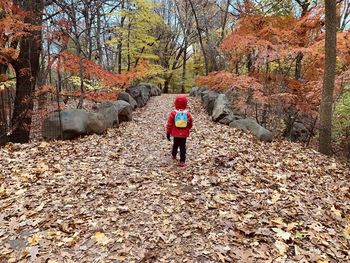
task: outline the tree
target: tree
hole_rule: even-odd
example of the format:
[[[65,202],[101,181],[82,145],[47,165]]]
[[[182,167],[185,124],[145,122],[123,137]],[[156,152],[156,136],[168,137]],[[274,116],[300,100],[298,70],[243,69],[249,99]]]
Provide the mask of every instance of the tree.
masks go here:
[[[33,94],[35,90],[36,82],[39,69],[39,59],[41,51],[41,45],[42,21],[44,5],[44,1],[40,0],[30,0],[26,1],[9,1],[1,5],[3,20],[19,22],[14,24],[16,30],[13,36],[15,40],[11,39],[7,33],[7,43],[0,50],[0,56],[6,61],[2,61],[2,64],[11,65],[14,70],[16,78],[16,90],[13,114],[12,119],[12,130],[8,136],[2,136],[1,144],[9,140],[13,142],[28,142],[30,134],[31,118],[33,107]]]
[[[320,121],[319,144],[319,152],[329,155],[331,154],[332,126],[332,108],[333,104],[334,84],[335,80],[336,58],[337,21],[336,16],[336,1],[332,0],[325,0],[325,24],[326,28],[325,47],[325,66],[323,84],[321,105],[320,108]]]

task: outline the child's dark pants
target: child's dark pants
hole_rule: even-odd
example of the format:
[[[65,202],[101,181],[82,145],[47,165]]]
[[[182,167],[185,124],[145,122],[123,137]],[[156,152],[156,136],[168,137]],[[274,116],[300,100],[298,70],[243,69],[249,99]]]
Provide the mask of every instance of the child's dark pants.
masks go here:
[[[175,158],[176,154],[177,156],[178,148],[180,148],[180,162],[185,162],[186,160],[186,138],[182,138],[174,137],[174,141],[172,150],[172,154]]]

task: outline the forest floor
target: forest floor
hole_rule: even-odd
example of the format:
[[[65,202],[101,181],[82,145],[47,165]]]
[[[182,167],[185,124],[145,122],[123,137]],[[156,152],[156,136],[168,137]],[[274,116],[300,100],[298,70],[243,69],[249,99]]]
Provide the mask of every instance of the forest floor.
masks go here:
[[[350,171],[347,165],[296,144],[280,141],[269,143],[259,142],[250,135],[226,126],[213,123],[195,100],[190,99],[190,108],[194,117],[194,128],[188,142],[188,165],[182,169],[172,161],[170,153],[171,143],[166,140],[164,127],[174,99],[173,94],[152,98],[146,107],[135,112],[134,121],[122,124],[119,129],[112,129],[102,136],[92,135],[72,141],[38,142],[22,145],[9,145],[0,150],[0,262],[221,262],[350,262]]]

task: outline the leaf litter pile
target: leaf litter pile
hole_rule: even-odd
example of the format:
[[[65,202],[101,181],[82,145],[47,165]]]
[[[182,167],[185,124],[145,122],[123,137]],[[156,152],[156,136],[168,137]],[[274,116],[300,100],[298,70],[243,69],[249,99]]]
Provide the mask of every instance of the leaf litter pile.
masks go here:
[[[350,262],[350,173],[347,165],[309,149],[284,141],[279,141],[267,144],[256,140],[253,136],[225,126],[213,123],[196,100],[190,100],[190,108],[194,117],[194,128],[188,142],[187,167],[181,168],[172,161],[170,153],[171,143],[166,140],[164,127],[175,97],[170,95],[153,98],[145,108],[137,111],[132,122],[122,124],[119,129],[111,129],[103,136],[92,135],[72,141],[34,142],[24,145],[10,145],[0,149],[0,262],[218,262]]]

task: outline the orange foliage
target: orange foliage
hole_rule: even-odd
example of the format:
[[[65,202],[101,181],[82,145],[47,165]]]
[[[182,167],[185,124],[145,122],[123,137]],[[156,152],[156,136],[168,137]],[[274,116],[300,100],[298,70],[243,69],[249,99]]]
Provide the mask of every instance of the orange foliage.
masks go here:
[[[125,73],[117,74],[104,69],[96,63],[85,58],[82,58],[83,74],[84,78],[91,79],[97,79],[101,81],[103,85],[109,88],[115,88],[119,89],[127,86],[133,81],[138,78],[142,78],[146,72],[147,66],[146,62],[139,63],[139,66],[131,71]],[[76,55],[72,53],[66,51],[60,53],[60,63],[59,68],[65,72],[78,76],[79,76],[80,72],[80,58]]]
[[[200,86],[205,86],[217,90],[224,90],[228,88],[234,88],[240,91],[250,91],[254,98],[255,102],[263,105],[267,102],[272,105],[282,105],[286,109],[312,114],[317,114],[320,101],[324,68],[324,47],[323,8],[316,8],[301,18],[290,16],[265,16],[261,14],[243,15],[233,32],[223,40],[221,47],[232,63],[232,68],[247,60],[250,54],[253,70],[238,76],[226,71],[212,73],[208,76],[198,78],[196,83]],[[345,33],[338,33],[338,59],[340,66],[339,73],[336,90],[340,90],[340,86],[346,81],[350,82],[350,40],[350,32]],[[302,70],[300,79],[296,80],[295,76],[296,58],[302,54]]]
[[[32,33],[30,32],[40,29],[40,27],[24,22],[24,19],[30,15],[30,14],[24,11],[20,8],[12,3],[12,1],[0,1],[0,12],[2,16],[0,16],[0,64],[8,64],[17,59],[19,52],[17,48],[17,42],[24,36]]]
[[[113,101],[117,100],[118,96],[119,93],[115,91],[89,91],[85,93],[85,98],[92,101],[96,102],[109,101]]]
[[[263,85],[258,82],[254,77],[242,75],[235,75],[229,72],[222,71],[220,72],[213,72],[206,76],[198,77],[196,80],[197,85],[201,86],[205,86],[213,90],[219,91],[223,91],[229,88],[234,88],[240,91],[244,94],[251,94],[254,100],[259,103],[264,104],[267,102],[267,98],[264,93],[263,89]]]

